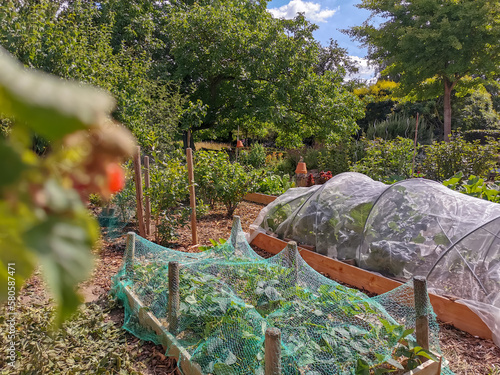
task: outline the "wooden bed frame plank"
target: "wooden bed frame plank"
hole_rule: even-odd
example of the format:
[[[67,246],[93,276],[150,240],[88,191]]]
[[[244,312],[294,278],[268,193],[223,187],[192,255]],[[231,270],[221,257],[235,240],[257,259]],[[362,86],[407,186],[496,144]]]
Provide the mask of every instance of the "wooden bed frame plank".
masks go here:
[[[160,337],[161,343],[164,349],[168,350],[165,356],[174,357],[178,360],[178,366],[182,371],[183,374],[190,375],[203,375],[200,366],[191,361],[191,356],[177,340],[159,320],[148,310],[144,307],[136,294],[126,285],[124,289],[127,296],[130,307],[135,311],[138,311],[138,317],[139,321],[142,325],[151,329]]]

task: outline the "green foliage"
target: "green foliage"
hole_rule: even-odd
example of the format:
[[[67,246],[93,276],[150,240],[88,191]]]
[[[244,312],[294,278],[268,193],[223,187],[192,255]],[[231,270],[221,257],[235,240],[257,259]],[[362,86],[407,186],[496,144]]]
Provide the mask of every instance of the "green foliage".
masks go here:
[[[256,181],[257,189],[256,187],[256,192],[271,195],[279,195],[283,194],[290,188],[294,187],[294,185],[290,178],[290,176],[286,174],[282,176],[275,174],[272,172],[265,172],[265,177],[257,176]]]
[[[500,129],[500,116],[493,108],[492,96],[487,92],[485,88],[480,86],[480,87],[464,97],[457,97],[454,101],[454,105],[452,109],[454,116],[453,128],[465,131],[475,129]]]
[[[407,93],[411,93],[418,99],[437,97],[444,89],[444,113],[445,137],[451,132],[451,112],[445,109],[450,109],[451,90],[467,76],[491,76],[499,72],[500,47],[497,42],[500,38],[500,20],[495,16],[498,2],[489,0],[468,0],[458,1],[438,0],[434,1],[422,0],[413,0],[402,3],[397,0],[364,0],[358,7],[370,10],[373,16],[380,16],[384,19],[376,27],[371,21],[378,18],[369,19],[361,26],[354,27],[347,31],[350,35],[369,47],[369,58],[378,62],[383,69],[382,75],[397,78],[401,89]]]
[[[3,234],[0,238],[0,248],[9,250],[0,252],[0,281],[6,285],[8,280],[16,280],[17,289],[21,286],[24,279],[28,277],[37,263],[43,264],[44,274],[57,304],[57,322],[69,316],[80,302],[73,288],[90,273],[92,264],[90,250],[98,236],[98,230],[95,220],[90,217],[78,194],[72,187],[71,174],[79,172],[86,153],[76,147],[63,147],[62,138],[80,129],[91,129],[98,126],[101,117],[105,117],[113,100],[102,93],[33,72],[26,72],[4,50],[0,48],[0,112],[6,113],[15,120],[9,138],[0,141],[0,168],[2,172],[0,179],[0,224]],[[31,132],[39,132],[52,141],[52,153],[42,159],[31,150]],[[15,263],[15,274],[7,274],[8,263]],[[7,288],[0,293],[0,300],[7,300]]]
[[[463,173],[460,172],[448,179],[443,181],[443,184],[453,190],[458,191],[471,196],[497,203],[500,203],[500,182],[490,183],[486,183],[484,179],[472,175],[465,179]]]
[[[361,105],[356,96],[346,90],[343,85],[343,72],[327,69],[319,75],[317,70],[322,50],[312,34],[316,27],[300,16],[292,20],[274,19],[266,9],[266,3],[234,0],[217,0],[189,6],[173,6],[167,22],[171,48],[169,52],[172,60],[172,77],[182,84],[192,102],[199,100],[208,108],[202,123],[190,126],[193,131],[209,130],[211,136],[228,136],[239,126],[252,134],[262,133],[262,127],[278,133],[277,145],[293,147],[301,146],[303,138],[314,135],[322,139],[331,133],[350,133],[356,130],[355,119],[362,116]],[[203,55],[203,63],[199,62]]]
[[[184,103],[177,86],[172,82],[158,81],[158,75],[150,76],[156,67],[151,56],[152,51],[144,40],[142,44],[125,48],[115,44],[119,38],[132,39],[136,38],[150,26],[142,27],[152,21],[147,17],[139,17],[137,13],[140,8],[136,4],[128,6],[112,0],[100,2],[98,8],[93,2],[71,1],[63,7],[57,2],[46,0],[35,2],[28,1],[23,3],[7,0],[2,8],[2,13],[0,32],[0,42],[26,66],[43,70],[64,78],[92,84],[112,93],[118,103],[113,116],[133,131],[142,146],[152,137],[160,139],[159,145],[164,148],[177,133],[177,127]],[[134,29],[119,30],[127,25],[123,19],[127,18],[138,17]],[[64,92],[60,92],[61,98],[54,96],[52,100],[65,101]],[[104,100],[100,100],[100,106],[110,105]],[[37,129],[40,135],[44,135],[43,129]]]
[[[189,198],[189,185],[187,167],[182,159],[182,153],[180,149],[168,155],[155,152],[152,154],[153,158],[150,164],[150,188],[145,190],[144,194],[150,197],[152,218],[156,225],[155,237],[157,243],[164,244],[170,243],[176,239],[177,229],[187,223],[190,212],[190,207],[184,205]]]
[[[319,153],[318,158],[318,169],[325,171],[330,171],[334,176],[341,173],[349,171],[356,162],[364,157],[364,140],[357,141],[351,137],[344,137],[340,138],[330,137],[326,144],[326,148]]]
[[[244,167],[237,163],[231,163],[228,155],[224,152],[197,151],[195,155],[195,180],[197,184],[197,194],[204,202],[213,206],[217,203],[223,204],[226,208],[228,217],[231,217],[238,204],[243,200],[243,197],[253,189],[253,177],[245,171]]]
[[[478,141],[471,143],[465,141],[461,135],[455,134],[449,142],[436,142],[431,145],[424,147],[424,157],[420,164],[419,168],[425,177],[433,180],[440,181],[450,178],[460,171],[465,176],[469,176],[473,175],[481,177],[487,177],[490,171],[496,164],[498,150],[499,146],[496,141],[492,141],[484,145],[480,145]]]
[[[251,147],[249,151],[243,151],[239,154],[238,161],[241,165],[247,165],[251,166],[255,168],[262,168],[266,163],[266,158],[267,154],[264,146],[258,143],[254,143]]]
[[[358,163],[353,166],[351,170],[365,174],[375,180],[382,181],[388,181],[400,178],[408,178],[412,177],[412,165],[414,145],[412,140],[398,137],[396,139],[387,141],[379,138],[366,141],[366,154]]]
[[[474,142],[475,140],[479,140],[480,144],[484,144],[488,142],[488,138],[492,138],[498,141],[500,138],[500,130],[468,130],[470,131],[465,131],[463,134],[464,139],[469,142]]]
[[[378,138],[382,138],[386,140],[394,139],[398,137],[413,139],[415,138],[416,118],[412,117],[408,117],[401,113],[394,113],[383,121],[374,121],[373,126],[369,126],[366,134],[366,138],[371,139]],[[427,123],[423,117],[419,117],[417,136],[417,142],[420,144],[428,144],[432,143],[434,136],[432,127]]]
[[[57,331],[51,326],[56,318],[55,310],[50,304],[42,305],[37,303],[29,306],[19,305],[16,317],[16,332],[21,333],[16,335],[17,372],[24,374],[70,374],[83,373],[102,374],[106,373],[139,374],[134,368],[134,361],[131,357],[124,331],[110,319],[109,314],[112,305],[102,308],[94,304],[88,305],[81,309],[60,327]],[[0,354],[0,361],[3,365],[0,369],[0,374],[13,374],[12,369],[5,365],[7,361],[3,350]],[[3,329],[0,338],[0,344],[5,348],[9,346],[8,331]],[[1,314],[0,324],[5,325],[5,314]]]

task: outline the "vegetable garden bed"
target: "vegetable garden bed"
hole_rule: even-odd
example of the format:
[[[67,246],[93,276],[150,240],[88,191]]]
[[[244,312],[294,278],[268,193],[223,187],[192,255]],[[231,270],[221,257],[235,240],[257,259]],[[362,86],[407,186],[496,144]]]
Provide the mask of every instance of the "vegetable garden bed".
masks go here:
[[[383,297],[370,298],[356,290],[347,288],[322,276],[310,268],[291,247],[271,259],[265,260],[256,255],[246,242],[238,225],[227,244],[196,254],[187,254],[163,248],[138,237],[128,249],[124,267],[115,278],[114,292],[124,304],[126,313],[125,328],[141,338],[160,343],[166,347],[169,354],[180,356],[180,365],[186,373],[223,374],[264,374],[264,335],[269,327],[278,328],[281,333],[281,358],[278,362],[284,374],[350,374],[363,368],[374,370],[386,366],[402,367],[397,361],[404,356],[409,357],[410,366],[416,367],[416,354],[423,355],[412,334],[415,323],[411,285],[406,285]],[[174,271],[173,260],[179,263],[179,279],[176,295],[165,276]],[[431,329],[431,348],[438,350],[437,332]],[[431,315],[431,328],[438,328]]]

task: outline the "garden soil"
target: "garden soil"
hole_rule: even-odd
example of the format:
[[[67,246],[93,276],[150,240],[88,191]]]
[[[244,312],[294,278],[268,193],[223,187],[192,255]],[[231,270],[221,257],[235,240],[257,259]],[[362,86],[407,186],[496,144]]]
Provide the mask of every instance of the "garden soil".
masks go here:
[[[471,374],[500,375],[500,348],[496,347],[492,341],[480,339],[458,330],[440,321],[440,345],[445,357],[450,361],[450,367],[456,374],[473,375]],[[102,303],[111,286],[111,276],[115,275],[121,266],[125,244],[124,238],[110,240],[101,240],[95,251],[96,255],[94,271],[91,278],[81,285],[80,289],[87,303]],[[128,347],[138,372],[147,375],[180,374],[176,367],[175,360],[164,356],[162,348],[149,343],[145,343],[125,332]],[[198,237],[201,245],[210,245],[209,239],[229,238],[232,222],[232,218],[227,217],[223,208],[211,210],[211,213],[198,221]],[[24,303],[30,303],[43,304],[43,298],[39,296],[45,295],[39,276],[35,275],[26,284],[19,296]],[[234,214],[240,216],[243,230],[247,231],[263,207],[262,205],[246,202],[241,202]],[[180,229],[178,241],[168,247],[181,251],[194,252],[198,251],[196,246],[191,243],[191,231],[189,227]],[[123,323],[123,308],[114,308],[107,318],[120,327]],[[260,249],[254,249],[262,256],[268,257],[271,255]]]

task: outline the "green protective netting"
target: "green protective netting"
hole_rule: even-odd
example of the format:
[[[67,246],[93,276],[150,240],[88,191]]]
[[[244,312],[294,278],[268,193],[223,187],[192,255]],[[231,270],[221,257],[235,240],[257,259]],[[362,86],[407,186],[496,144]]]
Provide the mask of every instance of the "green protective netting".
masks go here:
[[[139,311],[130,307],[124,288],[129,287],[147,309],[168,329],[168,302],[169,298],[168,275],[169,262],[179,261],[179,276],[180,304],[177,330],[173,332],[177,340],[188,352],[192,361],[198,364],[204,374],[264,374],[264,342],[266,329],[273,327],[281,330],[281,365],[283,374],[355,374],[357,363],[365,363],[373,367],[394,357],[404,330],[415,328],[415,314],[412,281],[386,294],[371,298],[357,290],[346,287],[321,275],[310,267],[300,256],[295,247],[291,245],[272,258],[264,259],[255,253],[247,242],[239,221],[236,217],[230,238],[226,243],[200,253],[185,253],[162,247],[135,235],[130,235],[125,254],[130,254],[134,244],[133,257],[127,257],[120,271],[113,279],[112,292],[125,306],[124,328],[139,338],[159,344],[161,340],[155,333],[139,324]],[[439,354],[438,325],[429,302],[430,350]],[[410,344],[415,342],[414,334],[405,337]],[[453,374],[446,367],[443,373]]]

